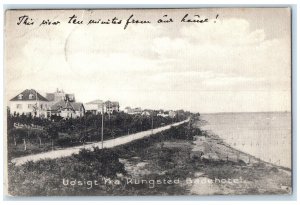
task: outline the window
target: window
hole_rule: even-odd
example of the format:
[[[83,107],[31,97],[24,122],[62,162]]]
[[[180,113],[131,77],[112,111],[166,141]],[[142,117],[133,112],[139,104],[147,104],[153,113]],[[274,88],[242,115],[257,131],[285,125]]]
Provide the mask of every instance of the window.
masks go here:
[[[16,104],[16,108],[18,109],[22,109],[22,104]]]
[[[29,94],[29,99],[33,99],[33,94]]]
[[[33,108],[33,104],[28,104],[28,108]]]
[[[23,97],[23,95],[21,93],[18,97],[18,99],[22,99]]]

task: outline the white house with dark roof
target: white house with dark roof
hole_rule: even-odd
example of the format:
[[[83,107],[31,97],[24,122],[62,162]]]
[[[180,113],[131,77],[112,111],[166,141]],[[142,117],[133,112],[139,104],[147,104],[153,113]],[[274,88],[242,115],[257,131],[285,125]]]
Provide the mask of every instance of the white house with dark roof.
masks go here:
[[[49,101],[35,90],[33,89],[26,89],[10,100],[9,103],[10,113],[13,114],[23,114],[29,115],[27,114],[32,114],[32,116],[41,117],[46,117],[47,115],[47,110],[49,106],[48,102]]]

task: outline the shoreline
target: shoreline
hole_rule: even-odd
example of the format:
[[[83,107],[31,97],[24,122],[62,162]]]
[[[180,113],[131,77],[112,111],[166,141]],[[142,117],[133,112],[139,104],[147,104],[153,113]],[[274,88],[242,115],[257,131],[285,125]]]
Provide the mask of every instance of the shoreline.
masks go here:
[[[290,122],[290,113],[279,112],[269,113],[263,113],[259,113],[247,114],[243,113],[219,114],[215,115],[213,114],[201,115],[200,122],[196,125],[201,127],[201,129],[205,130],[212,135],[216,135],[234,149],[235,149],[253,156],[267,163],[269,163],[282,168],[292,170],[293,166],[291,156],[292,134],[292,130]]]
[[[226,143],[224,139],[220,138],[221,139],[223,140],[226,145],[227,146],[234,150],[235,150],[241,153],[249,156],[257,160],[258,161],[260,161],[269,165],[272,166],[288,171],[292,171],[292,168],[282,166],[274,164],[275,163],[268,162],[264,160],[260,159],[260,158],[250,154],[239,149],[233,147]]]
[[[224,144],[226,146],[231,149],[241,153],[241,154],[246,155],[250,157],[251,157],[251,158],[264,163],[269,165],[272,166],[288,171],[292,171],[292,168],[287,167],[274,164],[275,163],[268,162],[253,155],[237,148],[233,147],[227,143],[226,144],[226,140],[221,137],[220,136],[213,133],[213,131],[211,131],[212,135],[215,137],[219,138]]]
[[[284,188],[288,192],[284,194],[290,194],[292,193],[291,176],[292,172],[292,168],[282,166],[274,164],[270,162],[265,161],[257,157],[232,146],[226,142],[226,140],[222,138],[218,135],[213,132],[213,130],[204,130],[202,131],[206,132],[206,137],[212,138],[213,140],[217,140],[213,143],[215,143],[215,145],[219,143],[218,141],[221,141],[222,146],[224,146],[231,150],[231,151],[239,153],[239,155],[247,157],[252,161],[248,163],[246,161],[246,166],[253,167],[258,165],[258,166],[262,165],[266,167],[263,169],[267,169],[271,170],[271,172],[275,171],[276,172],[281,172],[290,176],[290,185],[288,186],[283,186],[285,187]],[[202,130],[202,127],[200,123],[195,126]],[[199,123],[202,119],[199,116],[198,121]],[[262,180],[268,180],[268,176],[266,176],[266,178]],[[280,182],[279,185],[281,186]],[[283,188],[284,187],[280,187],[281,188]]]

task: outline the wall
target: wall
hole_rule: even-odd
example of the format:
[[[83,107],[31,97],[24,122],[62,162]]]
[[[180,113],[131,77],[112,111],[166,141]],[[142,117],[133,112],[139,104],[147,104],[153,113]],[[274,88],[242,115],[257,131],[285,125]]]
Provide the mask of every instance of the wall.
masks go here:
[[[34,115],[33,111],[33,107],[36,103],[36,101],[10,101],[9,104],[11,114],[14,114],[14,112],[21,114],[23,113],[25,114],[32,113]],[[39,111],[37,114],[39,116],[41,114],[45,114],[48,107],[48,102],[44,101],[38,101]],[[18,103],[20,106],[21,104],[21,108],[17,108]],[[40,108],[41,104],[43,108],[41,110]],[[30,107],[28,107],[28,105],[33,105]]]

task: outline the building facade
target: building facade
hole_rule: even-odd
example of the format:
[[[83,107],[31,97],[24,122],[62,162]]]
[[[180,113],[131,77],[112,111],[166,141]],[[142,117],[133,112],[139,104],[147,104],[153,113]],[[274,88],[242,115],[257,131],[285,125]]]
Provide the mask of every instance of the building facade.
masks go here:
[[[66,100],[62,100],[58,102],[51,106],[50,110],[47,111],[50,113],[48,114],[62,117],[66,119],[70,118],[74,118],[83,117],[85,112],[84,105],[81,103],[69,101],[67,98]]]
[[[132,115],[142,114],[142,109],[139,107],[136,108],[126,107],[124,111],[126,113]]]
[[[93,114],[101,114],[104,110],[104,105],[105,105],[103,101],[101,100],[95,100],[84,104],[85,111],[90,113]]]
[[[46,117],[47,115],[47,110],[49,107],[49,101],[35,90],[33,89],[26,89],[10,100],[9,103],[10,112],[12,115],[17,114],[27,114],[25,115],[31,114],[32,116],[39,117]]]
[[[54,104],[63,100],[66,100],[66,98],[71,102],[75,102],[75,95],[73,94],[68,94],[66,93],[62,90],[57,89],[55,92],[51,93],[46,93],[46,98],[49,102],[50,105],[54,105]]]
[[[174,118],[176,117],[176,112],[172,110],[171,109],[168,113],[169,117]]]
[[[54,115],[56,116],[60,116],[66,119],[67,118],[75,118],[84,116],[85,110],[84,106],[82,103],[78,102],[75,101],[75,95],[66,93],[62,90],[57,89],[55,92],[46,94],[46,98],[48,99],[49,105],[48,113],[47,114],[49,117]]]
[[[114,101],[106,101],[104,104],[104,112],[109,114],[113,114],[115,112],[119,112],[119,106],[120,108],[119,103],[120,102]]]
[[[176,112],[172,110],[166,111],[161,110],[160,112],[159,110],[159,114],[158,112],[157,116],[166,117],[175,118],[176,114]]]

